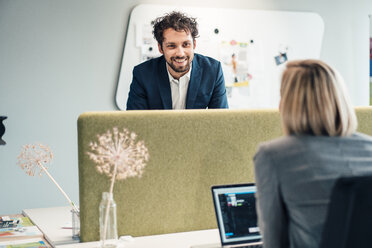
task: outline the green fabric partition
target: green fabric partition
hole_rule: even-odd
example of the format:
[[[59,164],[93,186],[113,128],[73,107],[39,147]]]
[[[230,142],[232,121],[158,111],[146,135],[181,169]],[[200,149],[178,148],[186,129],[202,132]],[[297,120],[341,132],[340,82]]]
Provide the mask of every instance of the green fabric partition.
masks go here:
[[[99,232],[98,209],[102,193],[109,190],[110,183],[108,177],[98,173],[94,163],[86,154],[89,149],[89,142],[96,141],[97,134],[102,134],[114,127],[129,129],[138,135],[137,141],[142,139],[149,150],[150,159],[141,178],[130,178],[123,181],[117,181],[114,190],[114,198],[117,204],[118,235],[141,236],[215,228],[217,227],[210,190],[211,185],[250,182],[254,182],[253,157],[259,143],[281,136],[282,132],[278,110],[193,110],[173,111],[162,110],[160,111],[137,111],[93,112],[83,113],[78,120],[79,176],[81,220],[81,238],[82,242],[99,240]],[[360,131],[372,134],[372,108],[357,109]]]
[[[356,107],[356,112],[358,120],[358,131],[372,136],[372,107],[358,107],[357,109]]]

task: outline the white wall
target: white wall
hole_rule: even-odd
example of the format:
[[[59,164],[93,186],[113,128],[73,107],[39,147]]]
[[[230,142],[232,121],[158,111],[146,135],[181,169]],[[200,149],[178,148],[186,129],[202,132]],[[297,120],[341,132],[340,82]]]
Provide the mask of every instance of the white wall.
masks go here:
[[[0,115],[7,115],[5,140],[8,145],[0,147],[0,180],[2,187],[0,194],[0,214],[20,213],[22,209],[66,205],[65,200],[48,178],[29,177],[16,165],[17,157],[23,144],[41,142],[50,145],[56,157],[50,168],[50,172],[62,186],[74,201],[78,202],[78,176],[76,120],[81,112],[93,110],[115,110],[114,98],[128,18],[132,8],[140,3],[178,4],[182,5],[277,10],[310,11],[319,13],[324,18],[325,30],[321,58],[337,68],[345,78],[355,105],[368,105],[369,41],[369,21],[368,16],[372,11],[372,3],[365,0],[327,0],[228,0],[209,0],[205,1],[193,0],[186,2],[179,0],[160,0],[156,1],[134,0],[61,0],[57,1],[43,0],[0,0]]]

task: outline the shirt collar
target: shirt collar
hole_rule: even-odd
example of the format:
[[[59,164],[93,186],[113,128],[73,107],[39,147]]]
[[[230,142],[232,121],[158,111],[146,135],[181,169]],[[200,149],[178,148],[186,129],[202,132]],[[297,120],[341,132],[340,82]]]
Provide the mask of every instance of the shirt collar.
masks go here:
[[[190,80],[191,73],[192,67],[192,62],[190,65],[190,70],[184,75],[178,79],[178,80],[173,77],[170,73],[168,69],[167,63],[166,65],[166,69],[169,77],[169,81],[171,82],[175,82],[178,83],[182,78],[186,77],[187,80]]]

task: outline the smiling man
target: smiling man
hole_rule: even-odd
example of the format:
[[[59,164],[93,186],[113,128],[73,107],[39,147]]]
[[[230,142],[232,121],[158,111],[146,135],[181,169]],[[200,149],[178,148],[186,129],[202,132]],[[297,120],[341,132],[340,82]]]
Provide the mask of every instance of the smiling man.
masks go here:
[[[194,53],[198,32],[197,23],[194,18],[189,17],[182,13],[178,12],[173,12],[153,20],[153,34],[158,43],[158,48],[162,56],[149,60],[138,65],[133,70],[133,79],[130,88],[127,104],[127,110],[164,109],[194,109],[217,108],[228,108],[226,93],[225,84],[220,62],[208,57]]]

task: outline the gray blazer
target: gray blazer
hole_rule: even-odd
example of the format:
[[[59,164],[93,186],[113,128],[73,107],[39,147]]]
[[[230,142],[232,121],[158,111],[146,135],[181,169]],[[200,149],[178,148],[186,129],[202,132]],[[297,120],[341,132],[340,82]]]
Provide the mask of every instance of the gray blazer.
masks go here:
[[[323,226],[330,197],[330,193],[336,179],[342,176],[372,174],[372,137],[360,133],[356,133],[349,137],[302,136],[285,136],[269,142],[261,144],[254,158],[256,183],[257,187],[257,208],[260,228],[263,238],[265,248],[278,247],[306,248],[319,247]]]

